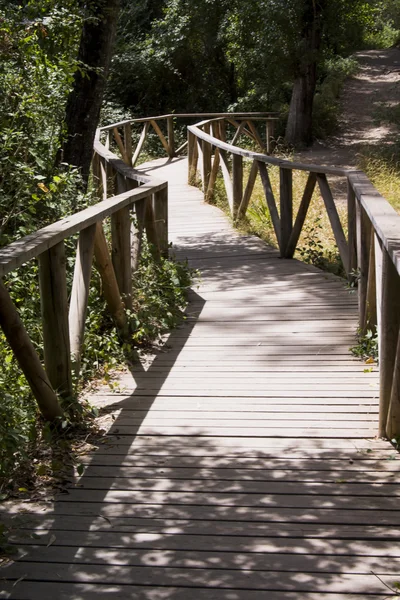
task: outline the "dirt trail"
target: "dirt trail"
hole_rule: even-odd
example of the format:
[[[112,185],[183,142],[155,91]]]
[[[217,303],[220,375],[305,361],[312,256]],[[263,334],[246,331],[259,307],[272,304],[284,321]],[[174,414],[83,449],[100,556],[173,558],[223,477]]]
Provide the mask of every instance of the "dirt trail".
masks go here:
[[[360,63],[360,68],[356,75],[348,79],[344,87],[341,97],[341,115],[337,134],[324,142],[315,142],[311,148],[298,154],[297,157],[303,161],[352,168],[357,166],[358,154],[363,146],[389,143],[398,132],[394,126],[380,121],[385,111],[400,105],[400,49],[395,48],[384,50],[372,50],[359,52],[354,55]]]

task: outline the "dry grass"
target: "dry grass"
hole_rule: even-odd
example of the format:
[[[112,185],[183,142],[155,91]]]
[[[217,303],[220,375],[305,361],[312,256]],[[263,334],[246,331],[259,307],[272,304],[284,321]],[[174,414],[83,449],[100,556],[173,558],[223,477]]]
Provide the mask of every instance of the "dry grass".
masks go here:
[[[359,168],[365,172],[373,184],[380,193],[395,209],[400,215],[400,157],[394,154],[387,156],[376,153],[371,150],[367,153],[361,155],[359,163]]]
[[[317,185],[312,198],[305,223],[298,244],[295,257],[339,275],[344,275],[343,269],[326,209]],[[258,175],[246,217],[236,224],[241,232],[254,234],[276,248],[277,242],[260,177]],[[293,214],[295,220],[308,177],[308,172],[298,171],[293,171]],[[217,183],[215,193],[215,203],[229,214],[222,176]],[[279,212],[279,167],[269,166],[269,174]],[[337,207],[345,234],[347,234],[347,207],[341,202]],[[248,162],[244,169],[244,184],[247,180],[251,166]]]

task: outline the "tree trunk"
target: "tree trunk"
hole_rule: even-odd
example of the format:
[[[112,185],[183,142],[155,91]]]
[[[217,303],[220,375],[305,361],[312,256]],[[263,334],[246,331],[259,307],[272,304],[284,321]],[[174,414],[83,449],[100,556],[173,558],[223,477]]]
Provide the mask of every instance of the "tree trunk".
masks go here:
[[[327,0],[314,1],[316,0],[304,0],[301,17],[301,38],[299,50],[299,57],[296,61],[294,83],[285,136],[287,142],[295,146],[302,146],[309,145],[312,140],[312,118],[313,104],[317,80],[317,65],[321,43],[322,19]]]
[[[112,49],[120,3],[120,0],[93,0],[89,6],[82,32],[78,57],[78,61],[83,64],[83,71],[77,70],[75,74],[74,86],[69,96],[66,108],[66,139],[63,150],[62,161],[75,166],[80,169],[86,188],[91,164],[95,133],[99,120],[101,106],[106,84],[111,59]]]
[[[309,69],[311,73],[302,74],[295,80],[293,88],[285,136],[287,142],[295,146],[306,146],[311,144],[312,140],[312,117],[313,103],[316,85],[316,65]]]

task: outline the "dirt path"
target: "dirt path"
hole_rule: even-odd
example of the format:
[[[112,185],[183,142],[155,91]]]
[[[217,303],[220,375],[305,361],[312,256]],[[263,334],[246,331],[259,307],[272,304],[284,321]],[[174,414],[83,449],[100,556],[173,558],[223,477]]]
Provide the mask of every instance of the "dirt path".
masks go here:
[[[400,105],[400,49],[395,49],[362,51],[355,54],[360,64],[360,68],[357,74],[349,79],[344,86],[341,99],[342,111],[337,134],[324,142],[315,142],[311,148],[298,154],[298,158],[304,161],[353,168],[357,166],[358,155],[362,147],[369,145],[390,143],[394,135],[398,134],[398,130],[383,119],[387,112]]]

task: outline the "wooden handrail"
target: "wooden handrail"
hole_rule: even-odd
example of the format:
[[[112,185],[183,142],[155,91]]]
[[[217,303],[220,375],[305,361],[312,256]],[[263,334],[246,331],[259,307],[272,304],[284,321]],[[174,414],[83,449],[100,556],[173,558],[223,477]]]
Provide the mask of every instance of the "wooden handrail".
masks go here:
[[[393,208],[378,192],[362,171],[290,161],[251,151],[226,142],[219,123],[204,121],[188,127],[188,171],[189,183],[193,181],[197,171],[201,176],[205,200],[211,199],[218,169],[221,168],[227,196],[234,221],[245,215],[258,170],[282,258],[292,258],[303,227],[315,186],[319,187],[345,269],[350,280],[358,279],[359,327],[361,334],[377,327],[379,341],[379,356],[381,377],[380,396],[380,420],[379,435],[390,438],[400,435],[400,217]],[[347,220],[347,237],[339,216],[326,175],[346,177],[348,187]],[[292,170],[308,171],[309,176],[298,212],[293,223]],[[279,211],[267,170],[269,166],[276,166],[280,169]],[[243,185],[243,159],[250,161],[252,165],[247,186]],[[236,142],[244,128],[243,121],[234,138]],[[211,171],[210,179],[205,175]]]
[[[103,200],[94,205],[39,230],[0,249],[0,278],[34,258],[39,260],[39,276],[42,316],[45,371],[4,283],[0,279],[0,324],[45,418],[51,420],[63,414],[57,396],[72,399],[72,372],[79,373],[93,256],[102,280],[102,290],[110,313],[123,338],[128,335],[126,309],[132,308],[132,276],[137,266],[141,250],[141,236],[144,229],[156,255],[168,255],[168,207],[167,183],[139,172],[128,166],[100,142],[100,132],[97,130],[94,144],[93,179]],[[64,240],[79,232],[71,299],[68,304],[66,277],[66,258]],[[101,224],[106,217],[111,217],[111,254]],[[128,138],[124,144],[120,138],[120,146],[126,161],[130,160]],[[130,210],[135,210],[138,226],[134,228]]]
[[[317,173],[336,175],[348,175],[352,170],[335,167],[324,166],[312,164],[306,164],[282,159],[244,149],[227,143],[202,131],[199,127],[211,121],[203,121],[202,123],[187,127],[188,131],[198,138],[207,142],[217,148],[222,149],[231,154],[235,154],[247,158],[255,160],[279,167],[284,167],[293,170],[311,171]]]
[[[243,119],[250,118],[256,120],[264,120],[267,118],[273,120],[279,120],[279,112],[240,112],[238,113],[172,113],[161,115],[131,119],[124,120],[110,125],[100,127],[98,131],[100,132],[109,130],[120,127],[127,124],[148,122],[152,120],[165,120],[169,118],[187,119],[208,118],[222,118],[231,117]]]
[[[97,133],[96,142],[100,142],[101,138],[105,136],[105,146],[107,150],[110,144],[114,143],[123,161],[130,166],[135,166],[139,158],[151,128],[155,131],[168,157],[173,158],[186,149],[187,141],[177,149],[175,145],[175,121],[181,119],[197,119],[202,116],[203,121],[197,126],[205,126],[214,122],[225,121],[229,123],[238,130],[236,134],[235,139],[241,134],[245,134],[258,144],[262,150],[271,151],[274,128],[274,124],[278,119],[278,113],[264,112],[244,112],[242,113],[171,113],[163,115],[126,120],[114,124],[99,128]],[[132,125],[143,125],[136,147],[133,149],[132,132]],[[266,140],[264,144],[254,124],[265,120],[266,126]]]

